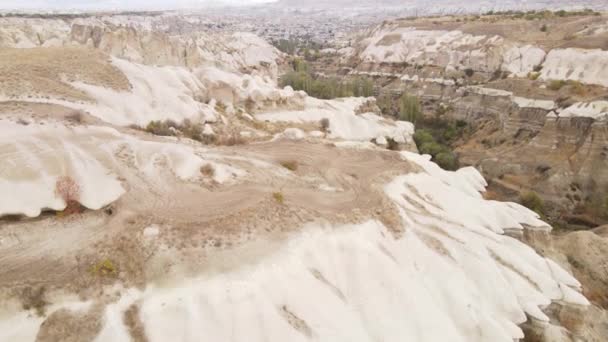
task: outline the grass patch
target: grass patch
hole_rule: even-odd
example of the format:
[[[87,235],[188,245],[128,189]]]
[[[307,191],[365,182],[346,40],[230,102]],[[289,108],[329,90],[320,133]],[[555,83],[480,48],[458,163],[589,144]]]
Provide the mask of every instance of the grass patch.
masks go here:
[[[118,269],[117,267],[111,259],[104,259],[96,264],[92,267],[91,272],[93,275],[105,277],[116,277],[118,274]]]
[[[280,162],[280,165],[285,168],[291,171],[295,172],[298,168],[298,162],[294,160],[285,160]]]
[[[282,205],[283,203],[284,205],[284,195],[280,192],[274,192],[272,195],[273,199],[278,203]]]
[[[563,87],[566,85],[566,81],[560,80],[553,80],[548,83],[547,88],[554,91],[558,91]]]
[[[290,86],[295,90],[303,90],[310,96],[322,99],[329,99],[345,97],[368,97],[373,95],[374,82],[370,79],[365,77],[353,77],[348,80],[342,78],[330,77],[317,77],[311,71],[307,63],[300,59],[295,59],[292,63],[293,71],[287,73],[280,78],[280,83],[281,87]]]

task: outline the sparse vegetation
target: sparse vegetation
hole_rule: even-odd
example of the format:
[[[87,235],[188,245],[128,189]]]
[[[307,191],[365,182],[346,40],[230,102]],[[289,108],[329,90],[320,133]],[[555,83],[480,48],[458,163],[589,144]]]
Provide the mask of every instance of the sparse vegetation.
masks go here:
[[[328,118],[322,118],[319,123],[321,131],[328,134],[330,126],[330,122]]]
[[[287,169],[291,171],[295,171],[297,170],[299,165],[297,161],[295,160],[285,160],[280,162],[280,165]]]
[[[551,80],[547,86],[548,89],[555,91],[559,91],[562,87],[566,85],[566,81],[562,80]]]
[[[567,86],[567,90],[569,93],[581,96],[587,96],[587,87],[578,81],[572,80],[564,81],[566,80],[551,80],[547,86],[547,88],[554,91],[558,91]]]
[[[176,128],[187,138],[201,142],[204,142],[205,137],[203,136],[202,125],[198,124],[193,124],[190,120],[186,119],[182,124]]]
[[[540,73],[538,72],[529,72],[527,76],[528,78],[528,79],[532,80],[536,80],[540,77]]]
[[[172,120],[166,120],[164,121],[153,121],[149,122],[145,129],[146,132],[156,135],[161,136],[176,136],[176,127],[179,125]]]
[[[200,170],[201,174],[207,177],[213,177],[215,174],[215,168],[210,164],[206,164],[202,166],[201,166]]]
[[[470,68],[468,68],[464,70],[465,75],[470,78],[471,77],[475,74],[474,70]]]
[[[329,99],[354,96],[359,97],[368,97],[373,95],[373,83],[370,79],[362,77],[355,77],[349,80],[342,80],[337,78],[317,77],[310,73],[307,63],[297,59],[292,63],[294,70],[282,76],[280,81],[281,87],[290,86],[295,90],[302,90],[311,96],[322,99]]]
[[[83,121],[83,115],[81,111],[77,110],[73,111],[66,116],[66,119],[75,123],[82,123]]]
[[[117,267],[111,259],[104,259],[93,266],[91,272],[93,275],[105,277],[116,277],[118,274],[118,269]]]
[[[172,120],[158,121],[151,121],[144,130],[145,131],[152,134],[162,136],[181,136],[209,145],[213,144],[224,145],[235,145],[240,143],[244,143],[241,139],[237,139],[232,136],[222,139],[218,139],[214,134],[204,134],[201,124],[194,123],[187,119],[180,124],[179,124]],[[135,125],[129,127],[133,129],[141,129],[140,127]]]
[[[562,10],[552,12],[554,11],[544,10],[537,11],[533,10],[525,12],[523,11],[507,10],[509,11],[489,11],[484,15],[491,16],[499,16],[512,19],[539,20],[547,19],[557,17],[585,16],[592,15],[598,16],[602,14],[599,13],[590,9],[577,10],[570,11]]]
[[[521,204],[531,210],[542,216],[544,215],[544,204],[542,200],[537,193],[533,192],[526,192],[520,196],[520,204]]]
[[[283,203],[284,205],[284,195],[280,192],[274,192],[272,195],[273,199],[278,203],[282,205]]]
[[[222,136],[218,139],[215,139],[215,144],[220,145],[229,146],[242,145],[246,143],[246,140],[238,133],[234,132],[234,133],[229,134],[226,136]]]
[[[22,304],[24,310],[29,310],[33,309],[38,316],[44,316],[47,307],[49,303],[46,299],[46,287],[42,286],[35,288],[28,286],[21,291],[20,297]]]
[[[80,186],[72,177],[68,176],[64,176],[57,179],[55,186],[55,195],[59,197],[66,203],[66,208],[60,213],[63,215],[69,215],[76,214],[81,212],[82,207],[79,201],[81,192]]]
[[[548,28],[546,24],[544,24],[540,27],[540,31],[543,32],[547,32],[548,30]]]
[[[421,126],[427,127],[417,129],[414,135],[414,140],[420,153],[431,155],[433,161],[446,170],[455,170],[459,168],[459,162],[457,156],[452,150],[450,146],[463,136],[469,133],[469,126],[463,121],[452,121],[441,119],[427,119],[422,122]]]
[[[421,108],[419,100],[416,96],[409,95],[404,93],[399,100],[399,119],[411,122],[416,123],[418,119],[421,114]]]
[[[576,81],[569,81],[568,84],[570,87],[571,94],[572,93],[581,96],[586,96],[587,94],[587,90],[585,86],[580,82]]]

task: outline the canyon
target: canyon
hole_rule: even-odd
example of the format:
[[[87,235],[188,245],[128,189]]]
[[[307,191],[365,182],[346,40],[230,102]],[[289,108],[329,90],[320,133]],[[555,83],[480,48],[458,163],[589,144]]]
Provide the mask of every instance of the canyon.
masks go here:
[[[608,243],[605,226],[573,232],[570,227],[604,223],[589,211],[592,200],[608,186],[606,169],[608,100],[606,87],[608,20],[606,14],[587,14],[538,20],[514,19],[498,15],[390,20],[356,35],[350,46],[325,49],[310,65],[315,72],[344,78],[365,77],[373,80],[375,97],[314,98],[303,91],[280,86],[281,76],[293,69],[293,58],[252,33],[195,31],[189,16],[93,15],[70,18],[6,16],[0,20],[0,340],[13,341],[255,341],[602,341],[608,334],[607,271]],[[419,154],[415,133],[430,120],[463,121],[471,130],[456,139],[453,147],[462,165],[456,170],[441,169],[429,155]],[[418,97],[423,117],[409,123],[381,110],[386,93],[393,108],[404,93]],[[534,191],[546,202],[540,214],[517,203],[521,194]],[[555,230],[545,221],[560,222],[572,225]]]

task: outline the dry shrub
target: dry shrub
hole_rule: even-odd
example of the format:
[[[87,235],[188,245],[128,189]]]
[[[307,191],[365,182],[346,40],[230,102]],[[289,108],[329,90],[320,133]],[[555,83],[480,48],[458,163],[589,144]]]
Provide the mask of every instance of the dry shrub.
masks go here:
[[[61,198],[66,203],[66,207],[63,212],[63,213],[68,215],[72,214],[81,213],[81,205],[79,201],[80,200],[81,190],[80,186],[72,177],[68,176],[63,176],[57,179],[55,187],[55,195]]]
[[[571,89],[571,93],[575,94],[579,96],[586,96],[587,94],[587,89],[581,82],[575,81],[571,81],[569,82]]]
[[[83,121],[83,115],[81,111],[75,110],[67,115],[66,118],[68,120],[77,123],[82,123]]]
[[[296,171],[298,168],[298,162],[294,160],[285,160],[280,162],[280,165],[287,169],[291,171]]]
[[[206,165],[201,166],[200,171],[202,175],[209,177],[213,177],[215,174],[215,168],[210,164],[204,164]]]
[[[192,123],[189,119],[185,119],[183,123],[175,128],[181,131],[184,136],[188,138],[197,141],[202,142],[204,141],[204,137],[201,125]]]
[[[280,192],[274,192],[272,195],[274,199],[277,203],[282,204],[284,203],[284,195]]]
[[[320,120],[320,124],[321,130],[322,132],[327,133],[329,129],[330,125],[330,122],[328,118],[324,118]]]
[[[235,133],[231,134],[226,137],[222,137],[215,142],[219,145],[232,146],[237,145],[241,145],[246,143],[245,139],[239,134],[238,133]]]
[[[116,277],[118,274],[118,269],[115,265],[113,261],[109,259],[105,259],[95,264],[97,265],[94,265],[91,271],[94,275]]]
[[[175,136],[175,132],[174,130],[176,126],[175,122],[171,120],[164,121],[152,121],[146,126],[145,131],[152,134],[162,136]]]
[[[46,306],[49,304],[45,298],[46,290],[45,286],[41,286],[35,289],[28,286],[22,290],[20,297],[22,304],[24,310],[34,309],[38,316],[43,316],[46,310]]]

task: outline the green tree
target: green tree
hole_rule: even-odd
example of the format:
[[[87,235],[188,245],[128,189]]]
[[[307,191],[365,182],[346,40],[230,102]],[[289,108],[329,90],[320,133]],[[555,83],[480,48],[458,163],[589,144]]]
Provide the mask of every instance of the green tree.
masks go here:
[[[411,96],[407,94],[403,94],[400,100],[400,107],[399,118],[402,120],[411,122],[416,123],[421,113],[421,107],[418,98],[415,96]]]

